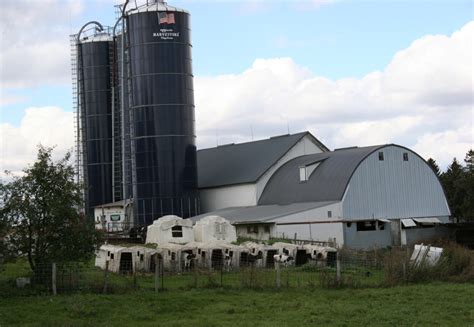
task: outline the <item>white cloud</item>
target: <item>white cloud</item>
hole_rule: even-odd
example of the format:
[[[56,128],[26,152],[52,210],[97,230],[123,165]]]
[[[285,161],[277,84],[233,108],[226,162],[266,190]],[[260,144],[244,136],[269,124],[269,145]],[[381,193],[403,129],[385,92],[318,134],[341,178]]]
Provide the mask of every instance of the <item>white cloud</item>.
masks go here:
[[[385,143],[396,143],[412,148],[425,158],[434,157],[443,168],[455,157],[462,160],[469,148],[473,147],[473,57],[474,22],[470,22],[451,36],[427,36],[416,41],[409,47],[397,53],[385,70],[371,73],[359,79],[352,78],[333,80],[316,75],[308,69],[297,64],[289,58],[257,59],[250,68],[239,74],[195,78],[195,89],[198,144],[200,148],[216,145],[216,133],[219,144],[251,140],[252,130],[255,139],[286,133],[288,124],[291,132],[308,130],[329,147],[333,148],[357,145],[361,146]],[[0,168],[18,171],[34,161],[37,144],[56,145],[58,158],[74,146],[73,114],[56,107],[28,108],[19,127],[6,124],[0,125]]]
[[[46,146],[55,146],[54,159],[62,158],[67,151],[72,151],[74,140],[73,113],[64,111],[60,108],[56,107],[32,107],[26,109],[25,114],[21,122],[19,128],[6,123],[0,125],[0,138],[1,142],[0,151],[0,176],[3,175],[4,170],[8,170],[13,173],[17,174],[29,164],[33,164],[36,158],[37,148],[39,144]]]
[[[289,58],[257,59],[251,68],[239,74],[196,78],[195,96],[196,100],[198,141],[199,147],[216,146],[216,132],[220,143],[247,141],[251,138],[251,126],[256,137],[264,137],[286,133],[288,123],[292,132],[310,130],[331,148],[355,145],[365,145],[385,143],[397,143],[413,148],[426,158],[432,156],[444,166],[455,156],[461,158],[473,144],[473,56],[474,22],[470,22],[450,36],[432,35],[418,39],[407,48],[398,52],[384,70],[373,72],[359,79],[352,78],[336,80],[314,75],[311,71],[298,65]]]
[[[0,20],[1,48],[0,56],[1,76],[1,88],[15,88],[32,87],[42,84],[64,84],[70,82],[70,58],[69,37],[71,20],[78,16],[83,10],[83,1],[71,0],[38,0],[34,1],[20,0],[7,0],[2,2],[2,20]]]

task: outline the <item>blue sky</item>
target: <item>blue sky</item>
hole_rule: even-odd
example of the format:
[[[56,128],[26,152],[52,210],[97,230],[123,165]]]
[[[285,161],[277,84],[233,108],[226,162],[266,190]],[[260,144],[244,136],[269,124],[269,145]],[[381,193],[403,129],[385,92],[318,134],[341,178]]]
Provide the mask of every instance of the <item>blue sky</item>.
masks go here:
[[[252,125],[258,137],[267,137],[286,129],[286,124],[250,116],[246,110],[239,112],[238,108],[247,107],[281,117],[298,131],[308,129],[327,142],[330,147],[356,145],[360,143],[397,142],[414,147],[425,156],[444,156],[440,160],[446,164],[453,156],[462,157],[461,149],[472,143],[472,102],[461,104],[455,111],[458,115],[449,126],[441,127],[453,106],[443,107],[406,101],[394,102],[400,95],[381,93],[378,97],[385,97],[386,106],[378,107],[371,102],[366,118],[346,120],[342,127],[340,117],[348,116],[344,108],[352,109],[365,117],[364,102],[356,104],[351,100],[344,100],[348,94],[379,92],[379,87],[364,92],[372,72],[382,72],[378,85],[387,86],[386,69],[393,77],[406,67],[408,76],[397,83],[411,84],[410,70],[416,71],[420,81],[425,80],[431,69],[439,71],[439,79],[455,79],[446,81],[447,85],[455,85],[457,80],[468,81],[470,76],[472,89],[472,40],[470,53],[462,54],[470,74],[458,79],[457,70],[450,71],[451,59],[457,52],[445,50],[446,37],[455,44],[453,34],[463,29],[473,18],[473,5],[472,1],[274,1],[190,1],[169,1],[170,5],[188,9],[192,14],[193,61],[195,78],[198,142],[202,146],[211,146],[216,134],[222,135],[222,142],[246,141],[248,126]],[[6,18],[2,21],[1,60],[0,123],[12,133],[21,129],[29,108],[57,108],[64,114],[72,111],[69,47],[68,35],[77,31],[82,24],[90,20],[96,20],[111,26],[115,20],[114,0],[83,1],[53,0],[31,2],[7,0],[0,3],[0,8]],[[316,94],[301,106],[311,107],[311,99],[321,104],[310,111],[293,106],[292,95],[286,96],[288,110],[276,108],[274,100],[282,89],[272,89],[276,84],[287,85],[279,71],[294,73],[294,84],[287,87],[304,88],[309,84],[317,85],[304,95]],[[357,131],[374,126],[390,125],[389,117],[410,128],[402,135],[379,133],[361,140]],[[436,150],[434,145],[426,145],[430,138],[448,142],[444,147],[456,149],[448,153]],[[229,126],[213,118],[222,112],[221,120],[245,116],[248,120]],[[437,55],[427,54],[427,62],[434,65],[419,70],[413,63],[424,64],[422,59],[410,60],[410,58],[423,58],[424,47]],[[235,101],[220,100],[219,95],[239,86]],[[403,102],[418,106],[418,112],[409,116],[402,107]],[[266,94],[264,100],[260,92],[244,89],[246,85],[263,90]],[[394,107],[399,116],[394,117],[382,107]],[[431,110],[431,120],[422,124],[423,116]],[[333,94],[329,100],[320,100],[324,91]],[[429,92],[416,85],[412,92]],[[461,129],[464,134],[453,136],[449,133]],[[293,116],[293,111],[301,113],[312,117]],[[346,130],[345,135],[337,135],[336,130]],[[444,66],[439,63],[439,58],[447,58]],[[323,114],[329,107],[335,114]],[[341,93],[341,103],[333,103]],[[468,82],[458,89],[469,89]],[[333,129],[320,125],[323,120]],[[13,19],[15,15],[22,14],[22,19]],[[429,39],[428,35],[438,35],[434,40]],[[470,127],[461,124],[470,120]],[[419,39],[421,46],[412,45]],[[398,67],[396,73],[389,67]],[[471,31],[464,28],[464,35]],[[436,84],[437,90],[443,86]]]
[[[456,1],[344,1],[313,6],[307,1],[246,2],[242,1],[177,1],[168,3],[189,10],[192,16],[193,46],[193,68],[196,76],[203,76],[240,73],[249,67],[256,58],[291,57],[294,61],[319,75],[334,79],[353,77],[361,77],[370,72],[383,69],[397,51],[406,47],[417,38],[429,34],[450,34],[474,18],[472,1]],[[7,92],[25,100],[2,107],[0,121],[18,125],[27,107],[58,106],[72,111],[70,84],[44,85],[17,89],[7,89]],[[115,14],[113,3],[90,1],[85,2],[82,14],[69,22],[70,32],[78,30],[83,22],[97,20],[109,25],[114,24]]]

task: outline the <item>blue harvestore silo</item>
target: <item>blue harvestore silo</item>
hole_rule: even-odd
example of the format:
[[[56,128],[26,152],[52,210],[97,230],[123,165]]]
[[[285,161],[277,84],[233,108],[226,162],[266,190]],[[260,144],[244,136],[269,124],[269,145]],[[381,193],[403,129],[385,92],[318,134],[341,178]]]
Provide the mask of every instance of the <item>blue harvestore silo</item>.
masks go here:
[[[103,31],[101,25],[97,23],[99,27],[92,36],[82,37],[83,27],[77,36],[77,72],[78,102],[78,146],[81,150],[79,151],[83,180],[85,188],[84,193],[86,216],[93,217],[93,206],[113,202],[112,178],[113,174],[112,167],[112,98],[111,94],[112,78],[111,52],[114,48],[112,36],[108,33]]]
[[[149,225],[154,220],[164,215],[173,214],[184,217],[194,216],[199,213],[199,202],[197,188],[197,166],[195,137],[195,115],[190,34],[190,14],[184,10],[169,6],[159,1],[126,11],[126,47],[128,52],[130,129],[133,189],[135,220],[138,225]]]

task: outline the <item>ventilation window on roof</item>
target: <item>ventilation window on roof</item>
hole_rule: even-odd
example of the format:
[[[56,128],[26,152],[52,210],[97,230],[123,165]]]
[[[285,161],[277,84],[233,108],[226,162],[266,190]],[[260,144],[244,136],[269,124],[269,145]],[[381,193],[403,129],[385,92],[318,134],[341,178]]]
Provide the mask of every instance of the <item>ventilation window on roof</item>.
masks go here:
[[[378,155],[379,161],[384,161],[384,153],[382,152],[378,152]]]
[[[300,182],[304,182],[307,181],[306,167],[300,167],[299,170]]]
[[[403,154],[403,161],[408,161],[408,154],[409,153],[405,152]]]

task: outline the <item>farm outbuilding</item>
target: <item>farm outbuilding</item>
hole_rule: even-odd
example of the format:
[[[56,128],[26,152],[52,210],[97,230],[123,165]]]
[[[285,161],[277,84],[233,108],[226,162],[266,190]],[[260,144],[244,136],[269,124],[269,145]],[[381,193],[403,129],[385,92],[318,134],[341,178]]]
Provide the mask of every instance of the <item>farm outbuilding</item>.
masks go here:
[[[230,221],[237,229],[237,236],[249,234],[239,233],[239,226],[246,226],[251,232],[250,224],[267,226],[268,232],[265,236],[335,243],[339,246],[362,249],[406,244],[410,245],[425,238],[445,236],[448,229],[442,226],[449,223],[450,212],[443,189],[436,175],[426,161],[413,151],[402,146],[393,144],[338,149],[330,151],[320,145],[309,133],[284,136],[268,140],[235,145],[229,145],[227,149],[237,149],[231,160],[247,164],[223,166],[219,156],[230,155],[223,149],[215,148],[206,152],[205,157],[213,152],[215,165],[206,159],[199,159],[202,152],[198,151],[198,162],[207,162],[206,168],[199,172],[204,184],[202,195],[206,205],[202,208],[217,208],[201,215],[219,215]],[[256,145],[263,152],[266,146],[267,155],[274,159],[266,161],[266,172],[259,175],[250,164],[260,165],[248,154],[254,154]],[[254,228],[256,239],[260,238],[258,230]],[[255,198],[255,201],[242,201],[246,198]],[[261,177],[251,179],[251,174]],[[245,171],[234,171],[240,168]]]
[[[171,243],[183,244],[194,241],[193,224],[191,220],[186,219],[173,215],[169,215],[160,218],[154,221],[152,225],[148,226],[146,239],[146,243],[164,244]]]

